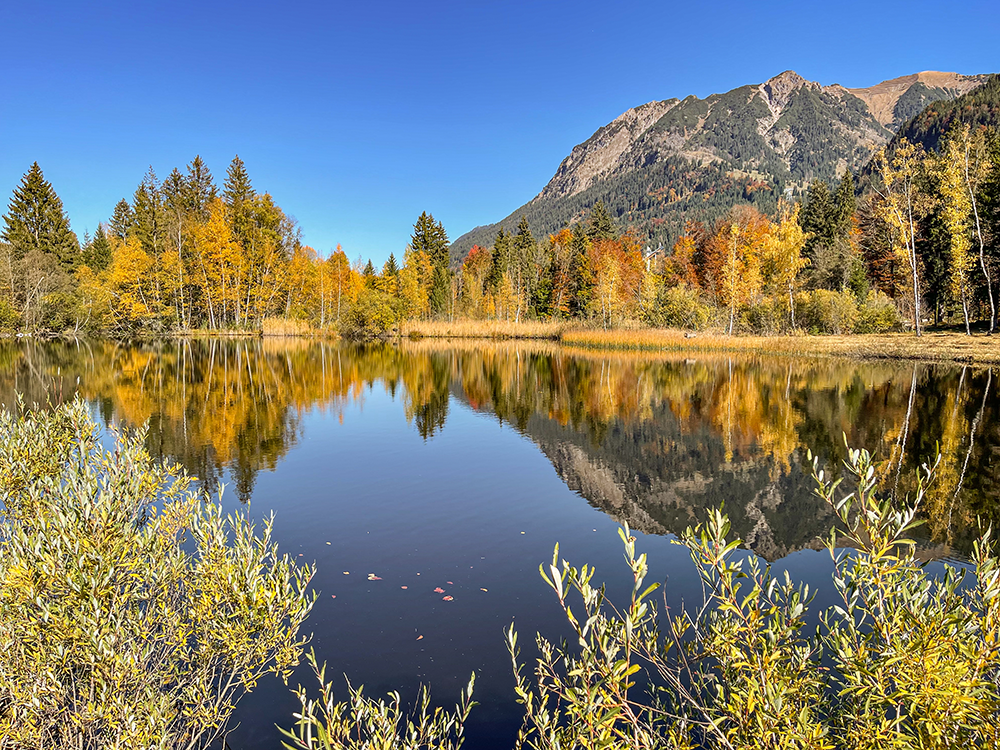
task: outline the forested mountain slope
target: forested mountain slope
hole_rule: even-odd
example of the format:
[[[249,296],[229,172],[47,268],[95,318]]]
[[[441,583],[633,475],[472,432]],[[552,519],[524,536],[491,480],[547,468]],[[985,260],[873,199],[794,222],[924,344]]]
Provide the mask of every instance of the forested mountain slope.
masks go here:
[[[474,244],[490,246],[500,226],[511,232],[523,214],[537,237],[580,218],[597,201],[602,199],[622,227],[633,226],[642,239],[670,244],[688,220],[711,221],[737,203],[750,203],[770,213],[781,195],[795,195],[815,179],[831,181],[846,169],[859,170],[876,149],[889,141],[897,129],[933,101],[954,99],[981,86],[988,77],[926,71],[861,89],[819,85],[789,70],[761,84],[748,85],[703,99],[695,97],[654,101],[627,111],[578,146],[562,161],[552,179],[535,198],[496,224],[479,227],[458,238],[452,245],[452,261],[460,260]]]

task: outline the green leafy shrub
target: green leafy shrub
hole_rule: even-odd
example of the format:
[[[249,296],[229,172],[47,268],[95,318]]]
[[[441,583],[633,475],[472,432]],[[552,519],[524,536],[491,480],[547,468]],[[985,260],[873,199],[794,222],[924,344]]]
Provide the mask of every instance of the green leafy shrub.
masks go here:
[[[0,333],[12,333],[19,329],[21,325],[21,316],[8,300],[0,299]]]
[[[342,321],[340,331],[345,337],[359,340],[372,339],[383,336],[391,330],[399,318],[399,301],[390,294],[374,288],[365,287]]]
[[[390,700],[366,698],[362,687],[356,689],[349,686],[349,701],[337,703],[330,683],[325,679],[325,666],[319,666],[313,652],[307,658],[320,685],[320,700],[312,700],[301,686],[295,691],[302,708],[295,716],[297,720],[293,730],[279,730],[291,743],[281,743],[290,750],[372,750],[379,748],[398,750],[459,750],[464,742],[464,725],[474,704],[471,698],[474,685],[474,673],[454,712],[431,708],[429,692],[424,686],[420,692],[417,708],[409,718],[403,715],[399,693],[394,692],[389,695]]]
[[[858,316],[857,304],[852,294],[848,292],[839,292],[822,289],[796,295],[797,323],[810,332],[821,334],[843,334],[852,332]]]
[[[191,488],[191,479],[177,466],[154,462],[144,448],[144,433],[121,433],[113,450],[103,451],[86,405],[79,401],[52,411],[0,410],[0,729],[0,747],[5,749],[206,748],[222,735],[236,702],[269,672],[286,677],[297,662],[305,639],[297,635],[315,600],[306,590],[314,570],[296,566],[271,540],[271,521],[256,529],[243,514],[224,516],[219,506]]]
[[[859,334],[879,334],[902,330],[902,321],[895,303],[887,296],[881,293],[868,295],[865,301],[858,309],[858,313],[853,332]]]
[[[712,316],[712,308],[703,301],[697,291],[685,285],[663,287],[659,290],[655,304],[650,308],[645,322],[654,327],[667,327],[691,330],[704,330],[708,325]]]

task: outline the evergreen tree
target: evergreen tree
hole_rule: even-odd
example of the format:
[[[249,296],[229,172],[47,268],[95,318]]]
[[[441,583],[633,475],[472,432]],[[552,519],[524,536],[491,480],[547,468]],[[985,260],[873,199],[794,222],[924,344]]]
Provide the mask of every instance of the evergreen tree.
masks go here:
[[[200,156],[196,155],[187,168],[187,196],[188,210],[201,220],[206,219],[208,214],[207,208],[209,204],[218,195],[211,173]]]
[[[854,216],[857,208],[857,203],[853,179],[850,170],[846,170],[838,186],[835,196],[835,231],[840,236],[848,236],[852,228]]]
[[[399,267],[393,253],[390,254],[383,268],[383,276],[390,277],[388,276],[397,277],[399,273]]]
[[[102,224],[98,224],[98,227],[92,240],[90,241],[84,254],[84,263],[93,270],[98,271],[106,269],[110,263],[111,257],[111,247]]]
[[[430,306],[432,314],[439,314],[448,310],[451,294],[449,264],[449,241],[443,225],[426,212],[422,212],[414,226],[414,232],[411,238],[411,246],[413,250],[426,252],[433,266],[433,278],[429,296]]]
[[[611,239],[615,239],[617,235],[615,230],[614,223],[602,200],[598,200],[594,205],[590,216],[589,225],[587,231],[587,237],[592,241]]]
[[[814,180],[809,187],[806,199],[799,218],[800,226],[809,235],[804,250],[805,255],[810,259],[814,257],[818,246],[822,245],[831,246],[836,236],[837,222],[837,206],[829,191],[827,183],[822,180]]]
[[[372,260],[368,259],[367,263],[362,270],[362,275],[366,286],[370,286],[375,278],[376,274]]]
[[[36,161],[23,177],[18,187],[14,191],[6,213],[3,217],[4,225],[0,238],[12,247],[14,256],[19,259],[34,250],[51,255],[63,270],[70,271],[78,265],[81,259],[79,243],[76,236],[70,229],[69,220],[64,211],[62,202],[46,179]]]
[[[111,234],[121,240],[126,239],[132,229],[134,221],[134,217],[131,205],[125,199],[121,199],[116,205],[110,223]]]
[[[151,165],[142,181],[135,191],[132,208],[133,216],[133,229],[132,233],[140,242],[146,252],[156,256],[163,250],[165,227],[162,195],[159,182]]]
[[[252,228],[252,206],[255,193],[244,163],[237,154],[233,159],[227,170],[227,175],[223,192],[223,199],[229,210],[234,234],[244,248],[249,247]]]
[[[511,237],[500,227],[494,242],[491,258],[491,266],[488,278],[488,285],[491,292],[496,293],[500,286],[504,274],[509,272],[512,249]]]
[[[593,294],[594,278],[589,262],[588,253],[590,242],[582,225],[575,224],[573,234],[569,247],[571,256],[570,265],[570,315],[575,316],[581,316],[585,315]]]

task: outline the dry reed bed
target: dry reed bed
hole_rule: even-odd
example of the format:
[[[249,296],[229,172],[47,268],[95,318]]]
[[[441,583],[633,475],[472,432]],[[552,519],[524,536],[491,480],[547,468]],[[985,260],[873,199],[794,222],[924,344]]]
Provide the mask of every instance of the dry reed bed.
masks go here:
[[[445,338],[529,339],[558,339],[571,325],[566,322],[552,322],[530,321],[523,322],[470,320],[457,320],[452,322],[444,321],[408,321],[403,326],[402,335],[412,337]]]
[[[800,336],[729,336],[717,334],[700,334],[689,337],[679,330],[644,329],[627,331],[583,330],[567,331],[561,338],[562,344],[582,348],[657,351],[744,352],[798,356],[836,356],[866,359],[907,359],[967,362],[986,364],[1000,364],[1000,338],[981,335],[971,337],[957,333],[926,333],[919,338],[911,334]]]

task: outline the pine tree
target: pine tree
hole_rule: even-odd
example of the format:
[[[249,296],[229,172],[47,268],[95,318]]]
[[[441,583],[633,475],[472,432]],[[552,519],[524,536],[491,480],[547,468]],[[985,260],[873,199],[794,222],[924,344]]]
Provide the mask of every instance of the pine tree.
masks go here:
[[[494,242],[491,258],[491,266],[488,278],[488,285],[491,292],[496,293],[500,286],[504,274],[509,272],[510,262],[512,251],[511,237],[500,227]]]
[[[165,226],[162,195],[159,182],[151,165],[142,181],[134,193],[132,209],[133,213],[133,229],[132,234],[138,238],[144,250],[155,257],[163,250]]]
[[[113,215],[110,221],[111,234],[121,240],[126,239],[132,229],[134,221],[134,217],[131,205],[125,199],[121,199],[115,206]]]
[[[238,241],[246,248],[250,246],[250,235],[252,231],[252,205],[255,193],[243,161],[236,155],[229,166],[223,192],[223,199],[230,213],[234,233]]]
[[[4,218],[4,226],[0,238],[13,248],[14,257],[21,259],[33,249],[52,255],[63,270],[70,271],[78,265],[81,259],[80,248],[76,235],[70,230],[69,220],[64,211],[62,202],[46,179],[36,161],[23,177],[20,184],[14,191]]]
[[[570,267],[570,313],[574,316],[581,316],[585,315],[593,295],[594,277],[593,271],[590,267],[588,252],[590,242],[582,225],[578,224],[574,226],[573,234],[569,247],[571,256]]]
[[[592,241],[611,239],[615,239],[617,235],[614,227],[614,223],[604,204],[603,200],[598,200],[594,205],[590,216],[589,225],[587,231],[587,237]]]
[[[387,276],[397,277],[399,273],[399,267],[393,253],[390,254],[383,268],[383,276],[389,277]]]
[[[448,311],[451,293],[450,274],[448,267],[449,257],[449,241],[443,225],[426,212],[422,212],[414,226],[414,232],[411,238],[411,246],[413,250],[426,252],[433,266],[433,277],[429,296],[432,315]]]
[[[850,170],[846,170],[838,186],[835,196],[835,230],[838,236],[847,236],[851,230],[857,206],[854,184]]]
[[[110,263],[111,257],[111,247],[103,226],[99,223],[93,239],[88,244],[84,257],[84,263],[93,270],[98,271],[106,269]]]
[[[836,236],[837,212],[837,205],[830,194],[828,184],[822,180],[814,180],[809,187],[805,203],[799,217],[800,226],[809,235],[805,247],[805,256],[812,259],[815,255],[817,248],[821,245],[831,246]]]
[[[217,192],[211,173],[200,156],[196,155],[187,168],[187,198],[188,208],[198,219],[205,220],[208,216],[208,205],[215,199]]]

